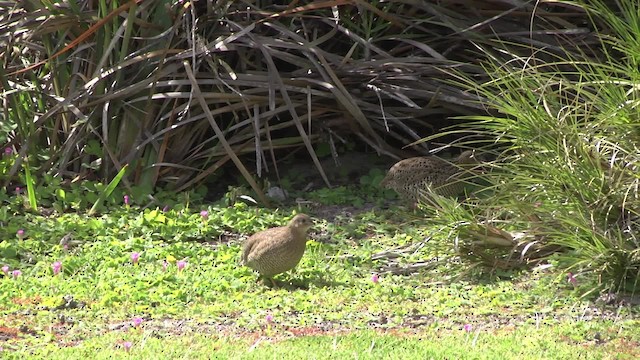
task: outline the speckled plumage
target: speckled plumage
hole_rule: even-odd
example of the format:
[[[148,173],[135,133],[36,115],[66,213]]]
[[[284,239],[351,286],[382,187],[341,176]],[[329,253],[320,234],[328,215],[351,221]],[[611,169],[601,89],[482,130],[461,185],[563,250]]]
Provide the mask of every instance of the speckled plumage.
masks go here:
[[[301,259],[304,253],[306,245],[306,237],[308,229],[312,226],[312,220],[308,215],[302,214],[298,214],[291,220],[287,226],[272,228],[254,234],[245,241],[242,254],[241,263],[255,270],[267,278],[271,278],[275,275],[285,272],[295,267]]]
[[[381,181],[380,185],[395,191],[403,198],[410,201],[415,202],[426,194],[431,193],[435,193],[444,196],[456,196],[460,194],[464,191],[464,184],[460,175],[464,173],[460,165],[467,164],[475,162],[473,151],[467,150],[461,154],[454,161],[449,162],[435,156],[427,157],[415,157],[402,160],[393,165],[389,170],[385,178]]]

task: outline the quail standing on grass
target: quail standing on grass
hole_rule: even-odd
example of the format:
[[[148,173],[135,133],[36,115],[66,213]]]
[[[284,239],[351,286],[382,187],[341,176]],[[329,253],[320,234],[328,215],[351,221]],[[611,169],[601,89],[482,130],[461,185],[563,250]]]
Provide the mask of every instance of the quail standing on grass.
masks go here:
[[[241,263],[253,269],[265,277],[271,280],[272,284],[276,286],[273,276],[287,271],[295,267],[301,259],[304,253],[306,245],[307,231],[312,225],[312,220],[308,215],[302,214],[298,214],[291,220],[287,226],[272,228],[254,234],[245,241],[242,254]]]
[[[426,194],[433,193],[444,196],[459,196],[464,190],[464,180],[462,176],[465,172],[461,165],[475,163],[474,151],[468,150],[460,154],[452,163],[435,156],[425,157],[415,157],[402,160],[392,166],[380,184],[381,186],[395,190],[403,199],[414,202],[414,204]]]

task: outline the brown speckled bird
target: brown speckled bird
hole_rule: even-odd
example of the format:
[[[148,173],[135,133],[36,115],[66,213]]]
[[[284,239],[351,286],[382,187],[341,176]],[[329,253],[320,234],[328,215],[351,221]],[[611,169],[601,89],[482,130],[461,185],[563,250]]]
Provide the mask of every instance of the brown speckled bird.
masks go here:
[[[312,226],[312,220],[307,214],[297,214],[289,223],[287,226],[271,228],[254,234],[245,241],[242,254],[241,263],[255,270],[263,276],[271,280],[272,284],[276,286],[273,276],[287,271],[295,267],[301,259],[304,253],[306,245],[306,237],[308,229]]]
[[[415,157],[402,160],[393,165],[389,170],[385,178],[381,181],[380,185],[386,188],[392,189],[398,193],[404,199],[411,201],[415,204],[419,199],[432,192],[444,196],[456,196],[461,194],[464,190],[464,183],[460,176],[465,172],[460,165],[475,163],[474,151],[468,150],[462,153],[455,159],[451,163],[435,156],[425,157]]]

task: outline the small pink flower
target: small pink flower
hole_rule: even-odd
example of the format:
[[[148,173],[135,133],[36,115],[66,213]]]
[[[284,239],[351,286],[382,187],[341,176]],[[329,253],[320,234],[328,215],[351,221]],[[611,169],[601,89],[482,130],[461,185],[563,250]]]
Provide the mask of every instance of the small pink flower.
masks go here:
[[[574,276],[573,273],[569,272],[567,275],[567,281],[573,285],[575,288],[577,285],[577,280]]]
[[[25,231],[23,229],[19,229],[16,234],[17,234],[17,237],[21,240],[25,238]]]
[[[130,203],[130,199],[128,195],[124,195],[124,204],[128,206]]]
[[[137,264],[139,260],[140,254],[141,253],[136,252],[132,252],[130,256],[131,260],[131,261],[133,264]]]
[[[4,154],[7,156],[8,156],[12,155],[13,151],[14,150],[10,147],[6,147],[4,150]]]
[[[166,260],[163,260],[163,264],[162,265],[163,271],[166,271],[169,264]]]
[[[16,187],[15,190],[16,195],[17,195],[21,194],[22,190],[22,188],[20,187]]]
[[[52,264],[52,269],[54,273],[54,275],[58,275],[61,271],[62,267],[62,263],[59,261],[57,261]]]
[[[132,343],[128,341],[122,344],[123,348],[125,351],[129,351],[131,349],[132,345]]]
[[[143,318],[137,317],[133,319],[132,323],[133,327],[137,327],[141,325],[143,321]]]
[[[267,314],[265,318],[266,322],[269,324],[273,323],[273,321],[274,319],[272,314]]]
[[[187,261],[185,260],[180,260],[178,261],[177,262],[177,267],[179,271],[182,271],[185,267],[187,265]]]
[[[379,275],[377,274],[373,274],[371,278],[371,281],[375,284],[377,284],[379,281]]]
[[[201,217],[205,220],[207,220],[209,218],[209,214],[207,210],[202,210],[200,213]]]
[[[14,279],[19,277],[22,274],[20,270],[14,270],[12,273],[12,274],[14,278]]]
[[[471,332],[473,328],[474,327],[470,324],[465,324],[463,327],[464,331],[467,332]]]
[[[8,275],[10,267],[9,269],[9,266],[6,265],[1,268],[4,274],[7,275]]]

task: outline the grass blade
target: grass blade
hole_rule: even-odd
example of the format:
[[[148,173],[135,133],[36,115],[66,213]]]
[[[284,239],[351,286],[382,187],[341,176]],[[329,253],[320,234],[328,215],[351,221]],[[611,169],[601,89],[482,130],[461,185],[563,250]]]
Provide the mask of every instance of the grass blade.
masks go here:
[[[97,209],[103,202],[106,198],[110,196],[120,182],[124,176],[128,165],[124,165],[118,173],[112,180],[104,191],[100,195],[88,213],[89,215],[93,215],[96,213]]]

